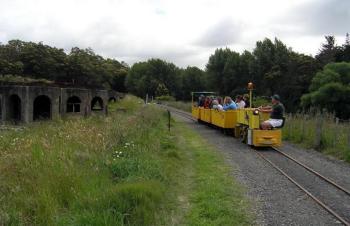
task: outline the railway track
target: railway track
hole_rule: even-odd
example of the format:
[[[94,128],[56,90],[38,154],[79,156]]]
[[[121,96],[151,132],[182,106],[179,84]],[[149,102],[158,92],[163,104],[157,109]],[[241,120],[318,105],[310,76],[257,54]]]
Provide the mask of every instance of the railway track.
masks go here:
[[[172,113],[174,113],[181,116],[185,118],[193,121],[198,121],[194,119],[190,113],[182,111],[172,107],[164,105],[159,104],[157,104],[161,107],[171,112]]]
[[[338,184],[331,179],[326,177],[325,176],[277,148],[269,148],[271,149],[259,150],[253,149],[259,157],[269,164],[289,180],[309,197],[341,223],[345,225],[350,226],[350,191],[344,187]],[[182,117],[195,121],[190,113],[184,112],[168,106],[160,105],[164,108]]]
[[[268,151],[257,150],[253,149],[257,154],[260,157],[267,162],[300,189],[314,201],[333,216],[340,222],[345,225],[350,226],[350,198],[349,191],[335,182],[290,156],[284,153],[278,149],[272,148],[273,152],[268,153]],[[285,158],[280,158],[282,156]]]

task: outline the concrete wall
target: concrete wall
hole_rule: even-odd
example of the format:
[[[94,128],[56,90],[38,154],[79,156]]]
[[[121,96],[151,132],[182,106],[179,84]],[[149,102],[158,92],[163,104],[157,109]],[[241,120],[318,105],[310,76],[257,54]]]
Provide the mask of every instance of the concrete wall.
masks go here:
[[[32,122],[34,118],[34,101],[40,96],[45,96],[49,98],[51,103],[50,108],[50,113],[49,118],[54,118],[69,114],[90,115],[92,107],[90,102],[96,97],[101,98],[103,105],[102,110],[97,113],[107,113],[107,107],[109,98],[114,97],[117,101],[119,98],[118,93],[110,92],[106,90],[95,90],[71,88],[50,87],[38,86],[17,86],[0,86],[0,122],[11,121],[15,121],[12,116],[14,116],[13,109],[19,109],[11,105],[11,96],[14,95],[18,96],[20,100],[20,120],[18,121],[27,123]],[[76,96],[81,100],[80,107],[80,112],[71,113],[67,113],[67,101],[71,96]],[[39,104],[40,106],[40,101],[35,103]]]

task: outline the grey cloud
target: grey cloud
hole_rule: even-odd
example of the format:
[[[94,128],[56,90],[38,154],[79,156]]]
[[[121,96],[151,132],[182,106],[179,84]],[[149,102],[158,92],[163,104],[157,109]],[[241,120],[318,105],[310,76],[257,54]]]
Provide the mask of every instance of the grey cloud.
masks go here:
[[[219,22],[213,26],[209,27],[197,41],[198,42],[194,43],[200,46],[209,47],[226,46],[238,41],[241,37],[242,27],[241,25],[229,19],[226,19]]]
[[[121,45],[115,45],[110,48],[100,48],[102,49],[97,48],[99,53],[103,53],[103,55],[112,56],[119,60],[119,59],[127,62],[131,64],[139,61],[143,61],[147,60],[151,58],[158,58],[163,59],[167,61],[172,62],[181,67],[187,66],[189,62],[193,63],[193,59],[195,58],[199,51],[180,48],[165,47],[161,47],[157,48],[153,46],[149,45],[145,45],[144,48],[137,48],[133,49],[126,46],[124,47]]]
[[[315,0],[313,1],[299,6],[291,11],[290,23],[296,23],[303,28],[303,33],[309,33],[312,35],[324,35],[328,34],[339,35],[345,35],[346,32],[350,32],[350,0],[327,0],[319,1]]]

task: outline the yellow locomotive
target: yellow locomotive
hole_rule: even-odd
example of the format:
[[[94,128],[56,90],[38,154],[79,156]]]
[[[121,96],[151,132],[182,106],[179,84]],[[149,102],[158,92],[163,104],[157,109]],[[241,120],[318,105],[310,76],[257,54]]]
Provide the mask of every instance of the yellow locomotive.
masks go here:
[[[213,96],[216,94],[212,92],[192,92],[192,117],[199,121],[214,125],[217,127],[227,130],[231,130],[235,137],[240,139],[249,145],[256,147],[269,147],[273,146],[276,147],[281,146],[282,133],[281,129],[284,123],[282,125],[280,128],[276,128],[269,130],[264,130],[260,129],[260,123],[268,119],[270,114],[265,112],[261,112],[256,108],[252,108],[252,107],[234,110],[221,111],[214,109],[199,107],[194,103],[194,98],[199,95]],[[252,84],[250,82],[248,88],[250,91],[250,98],[251,96],[252,88]]]

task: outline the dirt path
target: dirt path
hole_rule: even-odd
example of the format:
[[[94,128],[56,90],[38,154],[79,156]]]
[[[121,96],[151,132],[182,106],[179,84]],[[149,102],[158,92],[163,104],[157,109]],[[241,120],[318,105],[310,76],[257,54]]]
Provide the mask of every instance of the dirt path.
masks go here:
[[[205,138],[209,144],[215,146],[217,151],[223,154],[226,160],[232,167],[232,175],[241,183],[247,187],[247,196],[251,198],[257,216],[256,225],[342,225],[313,201],[288,180],[264,161],[246,145],[229,136],[224,136],[220,131],[178,116],[177,115],[176,119],[185,123],[191,128],[198,132],[201,136]],[[329,160],[315,153],[309,152],[305,154],[305,162],[314,161],[310,166],[321,169],[325,165],[330,168],[331,175],[336,175],[345,184],[349,184],[350,167],[347,165],[333,160]],[[302,156],[299,151],[290,145],[286,145],[286,149],[295,156]],[[347,177],[339,176],[346,173]]]

